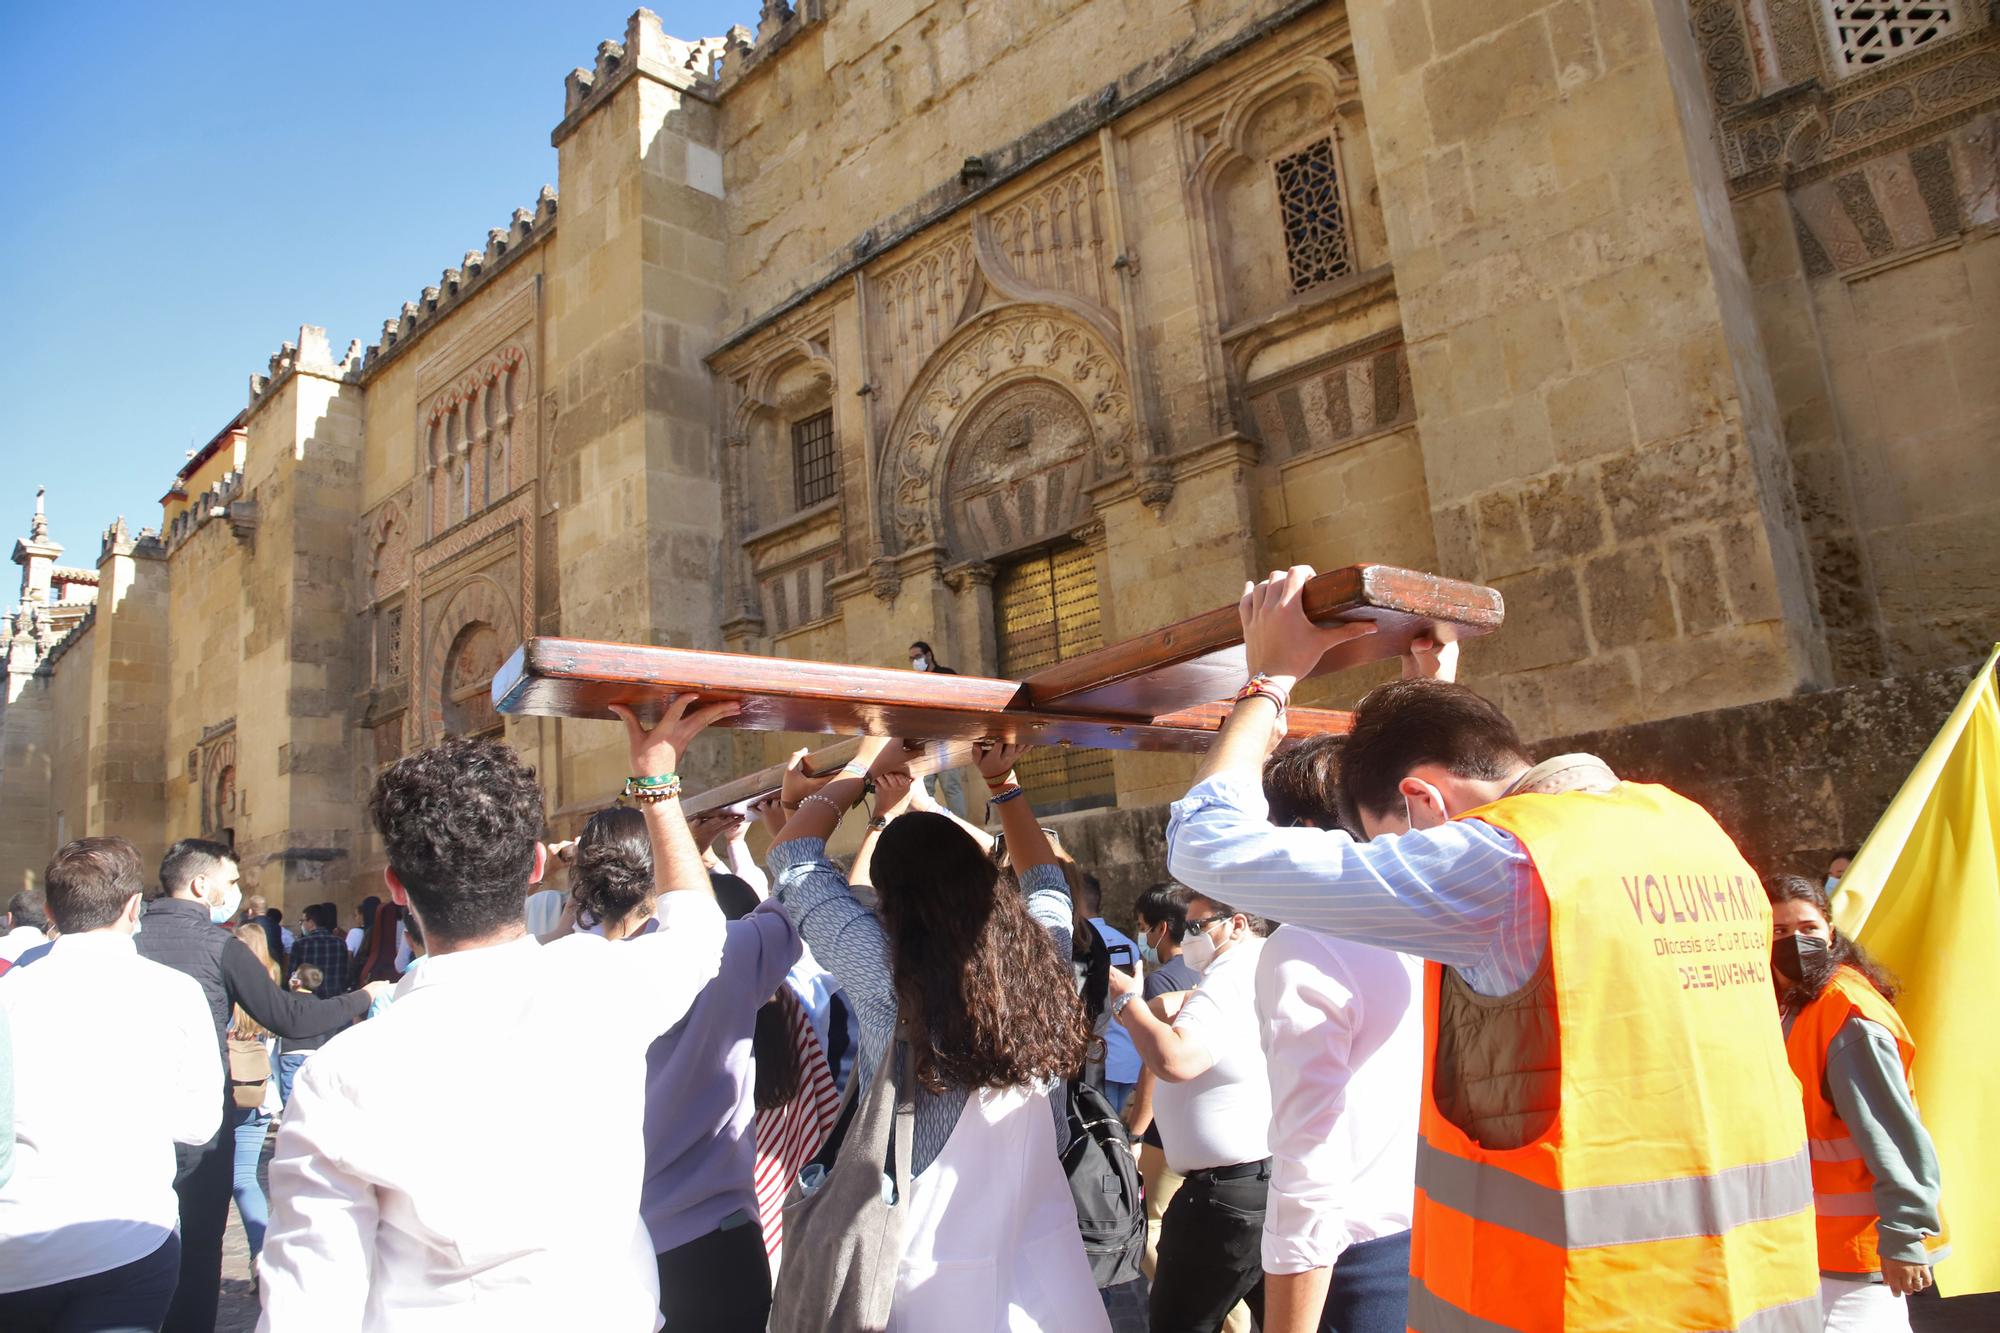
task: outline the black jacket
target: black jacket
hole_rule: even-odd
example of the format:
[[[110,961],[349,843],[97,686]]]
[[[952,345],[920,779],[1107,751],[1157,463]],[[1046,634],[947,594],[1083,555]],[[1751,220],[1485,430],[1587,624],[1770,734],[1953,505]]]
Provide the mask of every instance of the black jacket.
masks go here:
[[[135,944],[140,955],[193,977],[201,985],[212,1012],[219,1049],[224,1049],[226,1026],[237,1004],[272,1032],[282,1037],[308,1037],[335,1031],[366,1015],[371,998],[364,990],[324,999],[280,989],[244,943],[227,930],[212,923],[205,902],[159,896],[144,903]]]

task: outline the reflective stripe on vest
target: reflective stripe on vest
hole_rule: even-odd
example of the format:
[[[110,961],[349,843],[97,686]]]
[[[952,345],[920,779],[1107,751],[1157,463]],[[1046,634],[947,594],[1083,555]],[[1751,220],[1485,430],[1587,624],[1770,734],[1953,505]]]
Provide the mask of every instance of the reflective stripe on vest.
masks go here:
[[[1507,1170],[1448,1154],[1420,1140],[1415,1181],[1428,1199],[1467,1215],[1496,1221],[1510,1229],[1562,1248],[1585,1248],[1725,1233],[1737,1227],[1801,1212],[1812,1200],[1804,1151],[1781,1161],[1749,1164],[1707,1176],[1565,1190],[1549,1188]]]
[[[1525,1330],[1476,1316],[1435,1295],[1418,1280],[1412,1279],[1408,1294],[1407,1328],[1413,1333],[1532,1333]],[[1738,1323],[1734,1330],[1708,1330],[1703,1333],[1819,1333],[1824,1326],[1820,1298],[1816,1295],[1751,1314]]]
[[[1860,1160],[1861,1154],[1858,1143],[1851,1137],[1836,1139],[1808,1139],[1808,1150],[1813,1161],[1835,1162]]]

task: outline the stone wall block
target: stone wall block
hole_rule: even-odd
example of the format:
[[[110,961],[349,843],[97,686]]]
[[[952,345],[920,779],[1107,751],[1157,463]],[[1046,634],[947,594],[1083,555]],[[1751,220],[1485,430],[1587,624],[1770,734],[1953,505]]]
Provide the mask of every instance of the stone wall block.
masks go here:
[[[1741,624],[1777,619],[1783,612],[1772,570],[1772,562],[1767,537],[1760,523],[1750,520],[1739,520],[1723,524],[1718,531],[1721,545],[1724,578],[1735,620]]]
[[[1690,534],[1674,539],[1668,549],[1675,601],[1683,634],[1698,635],[1723,627],[1730,619],[1725,587],[1711,534],[1705,532]]]
[[[1604,544],[1606,528],[1602,501],[1593,472],[1587,470],[1558,471],[1532,481],[1522,490],[1520,503],[1527,530],[1530,549],[1543,558],[1580,556],[1596,550]]]
[[[1560,462],[1568,462],[1626,451],[1634,441],[1635,431],[1622,368],[1615,363],[1558,380],[1545,388],[1544,397],[1555,453]]]
[[[1507,491],[1494,491],[1481,496],[1474,504],[1477,537],[1482,567],[1489,577],[1499,577],[1520,572],[1539,564],[1529,541],[1520,506],[1514,494]]]
[[[1432,518],[1438,561],[1438,572],[1448,577],[1479,580],[1484,578],[1476,527],[1475,506],[1469,502],[1433,511]]]
[[[1591,627],[1600,650],[1674,638],[1677,626],[1671,595],[1658,548],[1648,545],[1625,547],[1590,560],[1584,566],[1584,582],[1589,598]]]
[[[1627,454],[1606,460],[1600,467],[1601,484],[1615,535],[1621,540],[1640,540],[1689,523],[1732,517],[1743,511],[1754,492],[1741,437],[1732,431],[1717,429],[1641,447]]]
[[[1464,673],[1467,680],[1480,680],[1487,674],[1527,670],[1580,660],[1590,654],[1577,575],[1573,568],[1561,567],[1488,580],[1503,595],[1509,609],[1508,624],[1502,632],[1473,641],[1467,649],[1479,666]]]

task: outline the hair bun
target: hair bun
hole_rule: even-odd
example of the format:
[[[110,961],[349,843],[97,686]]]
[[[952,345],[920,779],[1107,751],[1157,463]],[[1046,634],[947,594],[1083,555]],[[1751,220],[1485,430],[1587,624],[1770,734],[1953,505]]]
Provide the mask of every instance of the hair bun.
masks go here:
[[[620,921],[651,897],[653,886],[653,868],[650,856],[624,845],[616,838],[578,846],[572,873],[572,882],[579,905],[601,921]]]

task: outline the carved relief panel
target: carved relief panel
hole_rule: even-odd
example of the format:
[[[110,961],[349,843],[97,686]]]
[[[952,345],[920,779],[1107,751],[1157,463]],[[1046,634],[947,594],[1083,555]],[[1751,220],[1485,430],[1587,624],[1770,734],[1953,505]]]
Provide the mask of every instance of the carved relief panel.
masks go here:
[[[987,560],[1064,535],[1089,519],[1090,505],[1086,489],[1094,437],[1087,410],[1052,380],[1023,380],[993,395],[967,417],[950,447],[944,510],[947,544],[955,555],[974,560]]]
[[[925,369],[896,419],[882,460],[880,493],[884,534],[903,550],[936,541],[974,541],[975,529],[946,514],[948,496],[977,498],[984,518],[1012,526],[1023,502],[1046,514],[1052,486],[1058,508],[1066,508],[1084,488],[1127,470],[1133,444],[1132,403],[1122,366],[1101,333],[1065,312],[1034,306],[1002,306],[976,317]],[[953,460],[949,470],[940,467],[948,444]]]
[[[530,280],[475,319],[440,331],[449,334],[417,367],[418,482],[414,505],[420,521],[414,538],[427,541],[494,506],[539,474],[541,434],[533,351],[539,287]]]
[[[1249,386],[1251,407],[1268,461],[1281,462],[1378,434],[1414,421],[1415,409],[1404,345],[1398,336],[1392,335],[1340,350]]]

